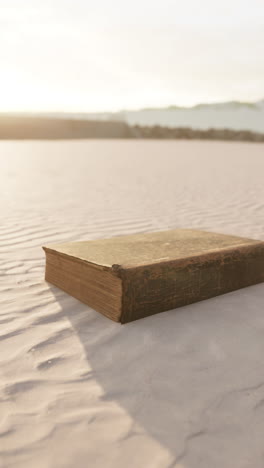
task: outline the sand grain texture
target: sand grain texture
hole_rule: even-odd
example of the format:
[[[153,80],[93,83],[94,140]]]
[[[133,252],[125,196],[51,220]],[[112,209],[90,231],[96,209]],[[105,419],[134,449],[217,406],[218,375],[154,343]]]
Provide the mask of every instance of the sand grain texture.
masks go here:
[[[196,228],[264,240],[264,145],[208,142],[103,141],[59,142],[0,142],[0,214],[0,466],[22,468],[71,467],[130,468],[259,468],[263,468],[264,386],[263,360],[264,346],[264,284],[257,285],[183,308],[149,317],[123,327],[109,320],[43,281],[45,260],[41,245],[176,228]]]

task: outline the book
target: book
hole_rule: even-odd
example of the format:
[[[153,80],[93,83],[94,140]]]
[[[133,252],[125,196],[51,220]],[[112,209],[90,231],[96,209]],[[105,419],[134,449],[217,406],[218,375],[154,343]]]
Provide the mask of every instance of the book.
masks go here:
[[[264,241],[189,229],[178,229],[174,230],[115,237],[105,239],[50,245],[43,247],[46,254],[46,280],[114,321],[125,323],[154,314],[186,305],[245,287],[259,283],[264,281]]]

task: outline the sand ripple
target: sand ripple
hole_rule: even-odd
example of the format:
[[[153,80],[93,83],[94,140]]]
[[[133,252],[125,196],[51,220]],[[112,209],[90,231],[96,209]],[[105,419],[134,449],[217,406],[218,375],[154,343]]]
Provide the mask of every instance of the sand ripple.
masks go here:
[[[116,235],[181,227],[192,227],[264,239],[264,146],[260,144],[202,142],[120,141],[77,141],[73,142],[2,142],[0,161],[0,281],[0,466],[22,468],[72,467],[203,468],[263,468],[264,392],[263,362],[264,342],[264,285],[259,285],[201,303],[148,318],[123,327],[111,322],[62,292],[44,282],[44,255],[40,247],[47,243],[99,238]]]

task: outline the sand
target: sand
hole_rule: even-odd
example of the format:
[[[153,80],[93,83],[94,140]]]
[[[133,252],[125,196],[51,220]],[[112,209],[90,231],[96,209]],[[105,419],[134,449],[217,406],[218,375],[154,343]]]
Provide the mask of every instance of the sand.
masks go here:
[[[264,398],[264,283],[213,299],[137,321],[124,326],[111,321],[44,281],[44,254],[40,245],[181,227],[199,228],[264,240],[264,145],[247,143],[124,141],[26,142],[0,142],[0,325],[0,466],[22,468],[72,467],[115,468],[263,468]]]

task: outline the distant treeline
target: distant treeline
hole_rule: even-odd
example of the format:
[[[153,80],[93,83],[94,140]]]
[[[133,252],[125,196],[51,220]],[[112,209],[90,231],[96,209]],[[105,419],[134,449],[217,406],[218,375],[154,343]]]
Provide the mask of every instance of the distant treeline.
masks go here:
[[[243,141],[248,142],[264,142],[264,134],[243,130],[239,131],[227,129],[216,129],[200,130],[189,128],[173,128],[155,125],[156,126],[141,126],[137,125],[131,126],[124,122],[112,121],[95,121],[77,118],[65,118],[45,116],[2,115],[0,117],[0,139],[87,139],[91,138],[98,139],[104,138],[109,139],[115,138],[128,139],[188,139],[211,140]]]
[[[205,130],[201,130],[181,127],[174,128],[159,126],[137,126],[131,127],[134,133],[136,138],[165,139],[189,139],[212,140],[242,141],[255,142],[264,142],[264,134],[245,130],[217,129],[213,128]]]

